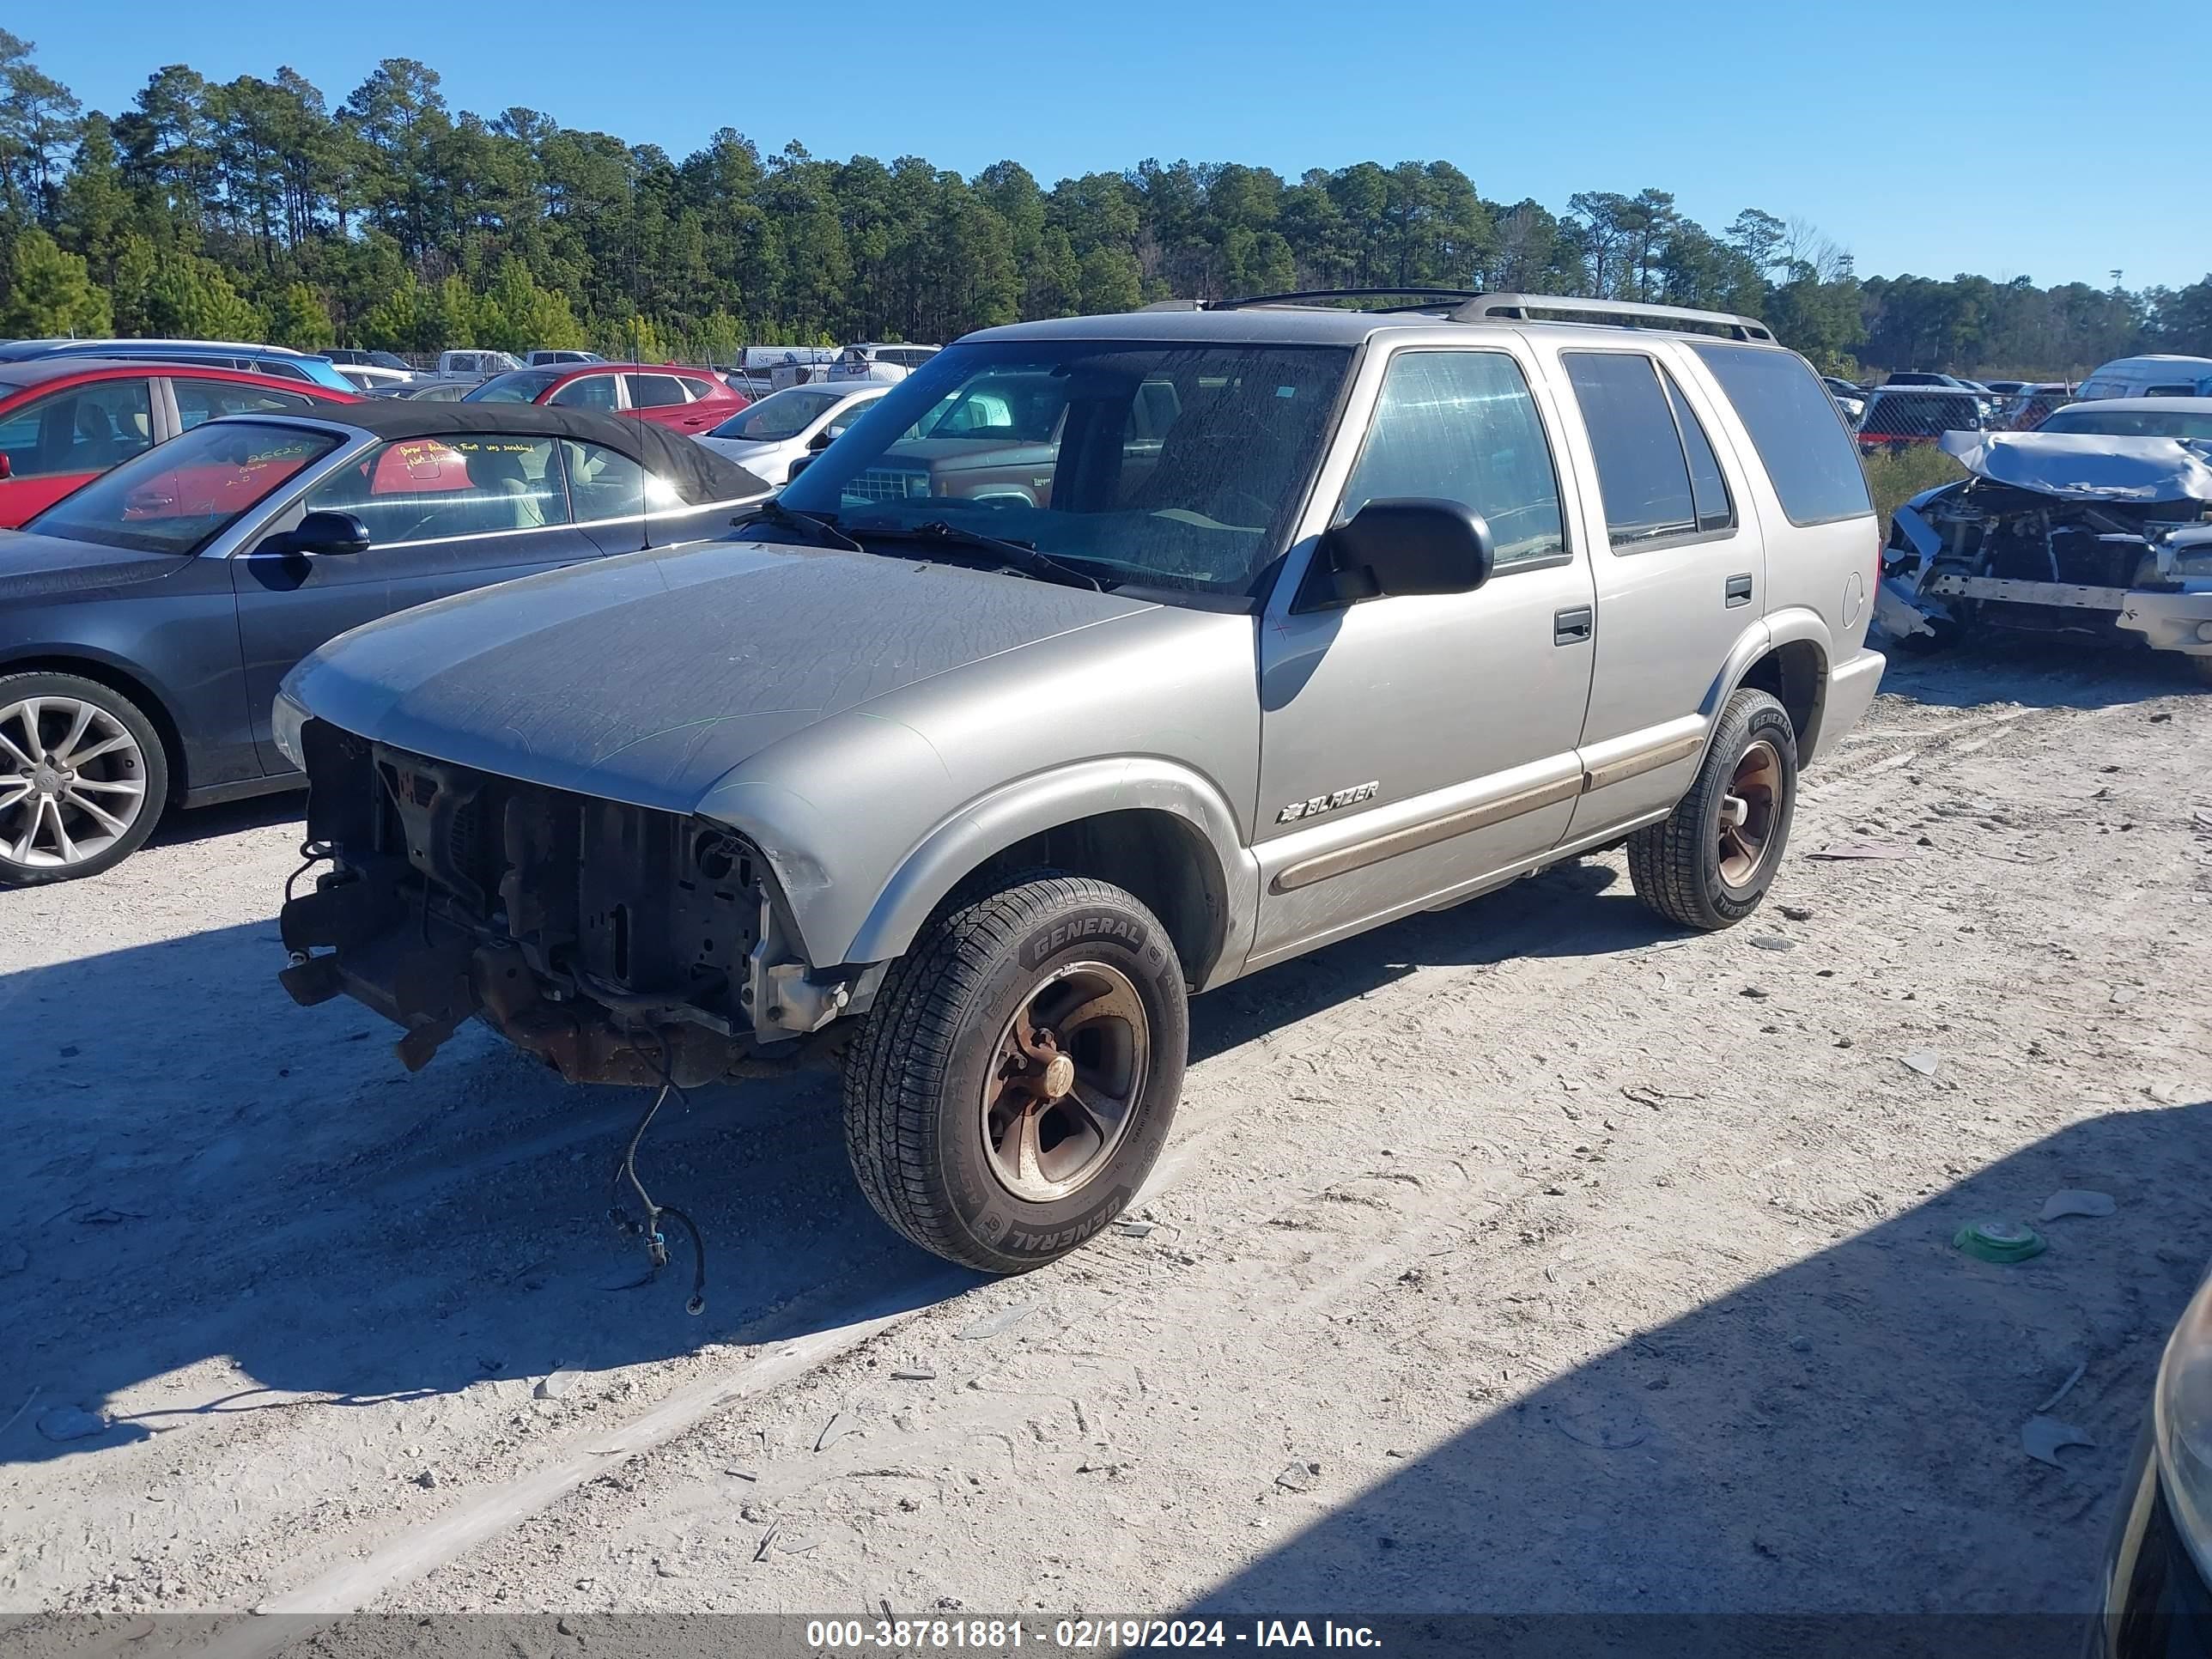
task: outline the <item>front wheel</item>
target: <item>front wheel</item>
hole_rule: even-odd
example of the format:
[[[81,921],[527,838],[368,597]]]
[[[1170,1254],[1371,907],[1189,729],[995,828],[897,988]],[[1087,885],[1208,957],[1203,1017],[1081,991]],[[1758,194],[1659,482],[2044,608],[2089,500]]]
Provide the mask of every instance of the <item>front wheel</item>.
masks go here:
[[[73,675],[35,672],[0,676],[0,886],[25,886],[96,875],[118,863],[145,842],[162,812],[168,781],[167,758],[157,732],[137,706],[106,685]]]
[[[1684,926],[1711,931],[1727,927],[1753,914],[1765,896],[1784,852],[1794,813],[1798,764],[1795,730],[1780,702],[1764,691],[1741,688],[1723,706],[1695,782],[1667,819],[1636,832],[1628,842],[1630,878],[1638,897],[1659,915]]]
[[[1096,879],[1042,872],[958,902],[933,919],[889,974],[845,1059],[844,1115],[848,1152],[859,1183],[878,1214],[914,1243],[953,1261],[993,1273],[1020,1273],[1048,1263],[1091,1237],[1127,1207],[1161,1152],[1180,1093],[1188,1042],[1185,990],[1176,952],[1158,919],[1129,893]]]

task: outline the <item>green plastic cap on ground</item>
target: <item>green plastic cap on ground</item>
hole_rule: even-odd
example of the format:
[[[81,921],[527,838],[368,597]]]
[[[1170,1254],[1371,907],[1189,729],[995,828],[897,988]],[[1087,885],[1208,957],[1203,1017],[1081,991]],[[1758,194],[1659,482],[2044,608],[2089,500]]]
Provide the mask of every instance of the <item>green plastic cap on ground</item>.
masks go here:
[[[1952,1238],[1954,1247],[1981,1260],[1998,1263],[2019,1262],[2041,1254],[2047,1247],[2044,1237],[2027,1224],[2000,1219],[1982,1219],[1964,1225]]]

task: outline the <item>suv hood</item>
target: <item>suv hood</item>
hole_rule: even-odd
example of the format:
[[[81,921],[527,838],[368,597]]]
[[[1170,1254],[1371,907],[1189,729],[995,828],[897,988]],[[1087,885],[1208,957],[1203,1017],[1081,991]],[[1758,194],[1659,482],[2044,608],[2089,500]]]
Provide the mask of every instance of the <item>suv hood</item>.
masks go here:
[[[718,780],[753,755],[798,731],[931,678],[1018,647],[1156,608],[1151,604],[990,572],[890,557],[743,542],[720,542],[624,556],[463,594],[356,629],[320,648],[288,677],[283,693],[313,715],[359,736],[483,771],[659,810],[690,812]]]
[[[2172,438],[2059,433],[1954,432],[1942,433],[1938,443],[1974,475],[1990,481],[2068,500],[2117,502],[2212,501],[2212,472],[2205,444]]]
[[[140,551],[27,532],[0,531],[0,604],[161,579],[191,562],[189,555]]]

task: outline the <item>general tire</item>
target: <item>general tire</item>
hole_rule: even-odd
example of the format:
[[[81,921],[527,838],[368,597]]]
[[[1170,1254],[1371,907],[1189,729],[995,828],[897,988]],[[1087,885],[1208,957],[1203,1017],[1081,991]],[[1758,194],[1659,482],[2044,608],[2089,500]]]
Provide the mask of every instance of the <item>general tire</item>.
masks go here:
[[[1048,1264],[1092,1237],[1127,1207],[1157,1159],[1170,1126],[1187,1060],[1188,1016],[1182,966],[1164,927],[1134,896],[1103,881],[1046,871],[957,897],[931,921],[889,972],[845,1057],[843,1113],[848,1156],[861,1189],[884,1220],[918,1245],[952,1261],[995,1273],[1017,1273]],[[1046,994],[1087,977],[1115,984],[1118,1006],[1141,1006],[1147,1060],[1117,1139],[1107,1141],[1077,1186],[1057,1196],[1030,1200],[1014,1192],[991,1136],[988,1091],[1002,1070],[1000,1042],[1018,1010],[1045,1007]]]
[[[112,867],[143,845],[162,816],[169,787],[168,763],[160,736],[148,718],[132,701],[103,684],[64,672],[28,672],[0,676],[0,886],[27,886],[95,876]],[[79,807],[57,796],[54,817],[29,817],[41,808],[36,782],[54,782],[47,753],[27,750],[48,750],[56,762],[100,750],[64,787],[91,806]],[[119,834],[111,832],[91,809],[127,824]],[[82,857],[67,857],[66,847],[99,846]],[[46,742],[40,746],[30,737],[33,724]],[[89,710],[88,723],[79,727],[77,714]],[[77,741],[66,753],[61,746],[73,734]]]
[[[1797,754],[1794,727],[1781,704],[1765,691],[1744,688],[1732,694],[1723,707],[1695,782],[1667,819],[1636,832],[1627,842],[1631,881],[1637,895],[1653,911],[1683,926],[1710,931],[1729,927],[1752,914],[1765,898],[1786,846],[1796,797]],[[1758,810],[1757,796],[1765,797],[1756,860],[1729,859],[1722,830],[1732,794]],[[1747,764],[1755,760],[1771,781],[1755,789],[1742,787]]]

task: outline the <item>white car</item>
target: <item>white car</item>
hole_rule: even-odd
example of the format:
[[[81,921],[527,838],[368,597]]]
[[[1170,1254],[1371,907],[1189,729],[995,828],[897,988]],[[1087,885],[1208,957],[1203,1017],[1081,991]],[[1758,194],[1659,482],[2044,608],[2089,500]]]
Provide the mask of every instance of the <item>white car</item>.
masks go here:
[[[2100,366],[2079,385],[2077,397],[2082,401],[2148,398],[2189,398],[2212,395],[2212,358],[2163,354],[2150,354],[2115,360]]]
[[[882,344],[870,343],[848,345],[842,349],[823,379],[830,384],[870,380],[888,381],[901,380],[933,357],[941,348],[933,345]]]
[[[434,373],[440,377],[473,375],[484,377],[513,371],[524,366],[514,356],[504,351],[481,349],[455,349],[441,352]]]
[[[842,385],[809,385],[775,392],[694,439],[778,488],[790,478],[793,465],[824,448],[890,389],[888,382],[848,382]]]
[[[339,374],[363,393],[376,394],[413,383],[417,378],[412,370],[404,369],[395,370],[378,364],[349,362],[339,362],[333,365]]]

